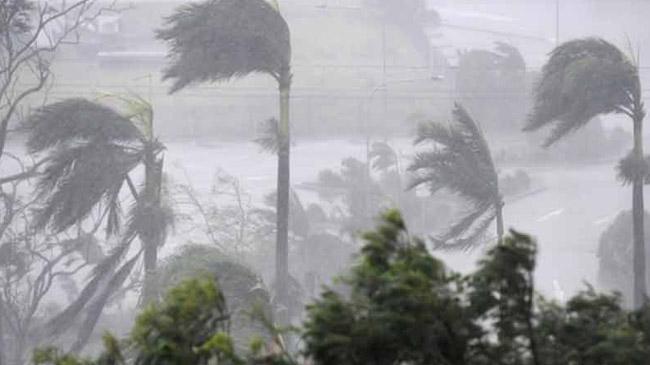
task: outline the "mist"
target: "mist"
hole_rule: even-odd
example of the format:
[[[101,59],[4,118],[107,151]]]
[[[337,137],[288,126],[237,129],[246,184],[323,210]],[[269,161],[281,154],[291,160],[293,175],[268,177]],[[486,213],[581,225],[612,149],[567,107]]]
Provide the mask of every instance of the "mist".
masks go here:
[[[257,331],[272,339],[266,328],[249,325],[245,317],[253,296],[278,324],[300,325],[326,286],[338,293],[350,293],[349,283],[339,279],[357,265],[369,239],[362,234],[376,228],[386,210],[400,211],[410,237],[419,237],[429,253],[451,271],[468,275],[480,269],[479,261],[516,231],[530,236],[538,244],[534,280],[536,293],[562,304],[590,286],[601,292],[620,292],[621,307],[636,310],[647,295],[648,229],[650,221],[643,209],[644,184],[649,180],[643,147],[649,136],[642,128],[650,63],[649,2],[641,0],[136,0],[79,0],[69,1],[9,0],[0,3],[0,178],[0,365],[27,364],[34,349],[52,345],[74,354],[95,355],[101,352],[104,331],[127,337],[137,315],[184,279],[207,274],[216,277],[227,302],[237,350]],[[561,46],[583,39],[582,56],[600,45],[624,66],[593,56],[560,77],[551,62]],[[298,352],[302,343],[288,335],[289,347]]]

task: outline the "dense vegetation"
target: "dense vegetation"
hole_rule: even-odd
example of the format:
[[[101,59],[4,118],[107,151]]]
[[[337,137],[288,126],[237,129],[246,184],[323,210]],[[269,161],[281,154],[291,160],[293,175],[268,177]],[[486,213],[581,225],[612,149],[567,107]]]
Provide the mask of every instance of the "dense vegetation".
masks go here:
[[[34,361],[38,364],[213,364],[295,364],[302,363],[329,364],[541,364],[641,364],[650,354],[650,306],[631,312],[622,309],[619,296],[598,294],[590,287],[564,304],[548,301],[536,293],[533,272],[535,268],[536,244],[530,237],[512,230],[499,245],[488,251],[473,274],[461,275],[449,271],[442,262],[431,255],[420,239],[410,236],[398,211],[385,212],[378,228],[365,234],[360,256],[349,273],[341,278],[345,285],[343,290],[326,289],[307,309],[307,316],[302,328],[295,330],[304,339],[304,349],[298,355],[286,353],[284,338],[296,334],[275,329],[265,315],[250,317],[269,325],[270,339],[254,338],[247,352],[237,352],[229,332],[230,312],[217,280],[209,277],[187,280],[169,291],[161,303],[149,306],[138,317],[129,337],[120,342],[106,334],[104,353],[95,360],[80,360],[51,348],[36,351]]]

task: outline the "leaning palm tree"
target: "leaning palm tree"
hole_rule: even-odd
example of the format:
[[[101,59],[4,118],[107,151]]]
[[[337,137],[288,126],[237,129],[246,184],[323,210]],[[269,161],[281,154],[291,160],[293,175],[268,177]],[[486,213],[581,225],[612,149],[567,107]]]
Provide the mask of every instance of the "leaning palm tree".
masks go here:
[[[103,224],[107,235],[119,237],[119,243],[108,257],[97,265],[89,282],[76,300],[62,312],[47,323],[41,335],[45,337],[56,337],[71,324],[83,309],[86,313],[73,350],[80,350],[85,344],[110,296],[123,285],[139,258],[144,254],[145,272],[154,272],[157,249],[164,241],[167,229],[171,221],[171,212],[161,200],[162,170],[162,146],[153,136],[153,116],[149,104],[138,98],[121,99],[127,103],[128,115],[121,114],[104,105],[83,99],[69,99],[43,107],[30,116],[25,125],[28,136],[27,145],[30,153],[48,155],[36,187],[43,206],[36,212],[35,227],[57,233],[72,229],[81,229],[90,222],[93,235]],[[126,185],[134,201],[125,225],[123,223],[120,196]],[[139,191],[129,175],[139,166],[145,166],[145,179],[143,188]],[[136,237],[140,237],[141,247],[126,263],[121,264]],[[145,287],[143,291],[143,301],[147,301],[150,290]]]
[[[547,63],[543,68],[541,77],[535,88],[534,106],[524,130],[533,131],[549,125],[555,125],[543,146],[549,146],[574,131],[582,127],[595,117],[602,114],[617,113],[627,115],[633,121],[634,137],[634,146],[632,152],[619,164],[619,173],[626,184],[632,183],[633,189],[634,276],[634,306],[639,307],[646,298],[646,278],[643,215],[643,186],[648,170],[643,154],[642,133],[642,126],[645,115],[638,69],[635,63],[615,46],[605,40],[593,38],[587,38],[566,42],[553,50]]]
[[[278,149],[276,247],[276,283],[279,302],[284,303],[287,298],[288,262],[288,230],[290,163],[289,116],[289,98],[291,82],[290,60],[291,56],[290,31],[276,4],[272,4],[264,0],[204,0],[206,1],[181,6],[173,15],[167,18],[165,28],[158,31],[157,37],[167,42],[170,46],[170,65],[164,72],[164,79],[174,80],[171,91],[175,92],[191,84],[208,81],[215,82],[224,81],[255,73],[268,74],[278,82],[280,101],[280,115],[278,127],[280,139]]]
[[[502,212],[503,200],[499,190],[497,172],[487,143],[481,130],[465,109],[460,104],[456,104],[453,113],[454,124],[447,126],[435,123],[426,123],[419,126],[416,144],[431,143],[432,149],[417,154],[408,169],[415,174],[410,188],[426,185],[432,194],[444,188],[468,201],[471,207],[470,211],[454,224],[443,234],[432,239],[437,247],[456,249],[466,249],[478,243],[492,223],[496,219],[497,240],[501,242],[504,232]]]

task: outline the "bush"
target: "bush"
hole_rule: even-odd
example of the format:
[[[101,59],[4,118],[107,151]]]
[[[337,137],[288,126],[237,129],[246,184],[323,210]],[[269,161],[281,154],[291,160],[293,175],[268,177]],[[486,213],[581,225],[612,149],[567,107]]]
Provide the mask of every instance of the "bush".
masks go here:
[[[179,252],[164,260],[153,277],[152,288],[159,298],[163,298],[166,292],[187,280],[208,277],[219,283],[219,287],[228,305],[231,332],[236,344],[239,349],[244,349],[255,336],[264,334],[266,338],[270,337],[265,333],[265,328],[251,320],[251,311],[262,311],[264,315],[270,317],[272,312],[269,293],[265,288],[261,279],[246,266],[233,260],[225,255],[216,248],[204,245],[190,244],[182,248]]]

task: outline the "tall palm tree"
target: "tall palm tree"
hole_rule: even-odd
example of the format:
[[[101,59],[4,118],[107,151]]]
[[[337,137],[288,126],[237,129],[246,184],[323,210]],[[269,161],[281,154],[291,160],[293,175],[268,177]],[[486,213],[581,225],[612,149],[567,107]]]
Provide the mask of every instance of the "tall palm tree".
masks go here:
[[[582,127],[595,117],[602,114],[617,113],[627,115],[633,121],[634,137],[634,147],[630,154],[621,162],[619,172],[623,177],[624,183],[631,183],[633,187],[634,276],[634,306],[639,307],[646,298],[646,277],[643,214],[644,210],[643,193],[643,182],[649,170],[643,154],[642,129],[645,113],[642,97],[642,92],[637,65],[615,46],[605,40],[594,38],[587,38],[566,42],[553,50],[547,63],[543,68],[541,77],[535,88],[534,106],[524,130],[533,131],[549,125],[555,125],[543,146],[549,146],[570,133]]]
[[[204,0],[206,1],[181,6],[174,14],[167,18],[165,27],[158,31],[157,37],[167,42],[170,46],[170,64],[164,72],[164,79],[173,79],[171,93],[175,92],[191,84],[209,81],[214,82],[225,81],[255,73],[268,74],[278,82],[280,103],[279,134],[281,138],[278,148],[276,245],[276,276],[277,296],[280,303],[285,303],[287,298],[288,266],[288,240],[290,161],[289,115],[289,100],[292,75],[290,70],[291,48],[289,27],[278,8],[265,0]]]
[[[123,285],[139,258],[144,253],[145,273],[154,272],[157,251],[163,242],[172,218],[170,210],[161,200],[163,146],[153,137],[153,115],[149,104],[138,98],[122,98],[127,104],[128,115],[123,115],[104,105],[83,99],[69,99],[45,106],[31,115],[25,125],[28,136],[27,145],[30,153],[47,154],[47,159],[36,187],[43,204],[36,214],[35,227],[42,229],[48,228],[56,233],[93,221],[93,233],[104,223],[107,236],[119,235],[119,244],[108,257],[97,265],[90,281],[75,301],[46,325],[43,336],[57,336],[69,325],[82,309],[86,309],[86,314],[73,350],[80,350],[85,344],[110,296]],[[120,195],[126,184],[134,200],[126,224],[123,228]],[[140,192],[128,175],[139,166],[144,166],[146,177]],[[141,239],[141,248],[125,264],[120,264],[137,236]],[[142,292],[144,302],[148,301],[151,290],[145,287]]]
[[[477,124],[460,104],[456,104],[453,113],[453,125],[447,126],[435,123],[426,123],[419,126],[416,144],[431,143],[432,149],[417,154],[408,169],[415,174],[411,188],[426,184],[432,194],[444,188],[459,195],[470,203],[471,210],[439,237],[432,238],[438,247],[464,249],[475,245],[496,218],[496,230],[498,242],[502,241],[504,230],[502,211],[503,200],[499,190],[498,177],[488,144]]]

